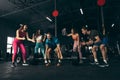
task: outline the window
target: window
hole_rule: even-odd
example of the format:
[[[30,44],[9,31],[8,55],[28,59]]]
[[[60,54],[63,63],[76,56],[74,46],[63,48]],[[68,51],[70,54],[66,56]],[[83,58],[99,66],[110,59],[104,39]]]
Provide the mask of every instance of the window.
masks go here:
[[[7,37],[7,53],[11,54],[11,50],[13,52],[12,48],[12,44],[14,39],[14,37]]]

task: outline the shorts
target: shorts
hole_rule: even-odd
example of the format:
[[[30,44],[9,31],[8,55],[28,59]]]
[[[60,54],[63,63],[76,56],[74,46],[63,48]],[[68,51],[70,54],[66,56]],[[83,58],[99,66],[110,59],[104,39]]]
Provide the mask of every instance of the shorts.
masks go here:
[[[102,44],[107,45],[108,43],[108,38],[103,38],[102,40]]]
[[[100,46],[102,44],[101,40],[100,42],[94,43],[93,46]]]

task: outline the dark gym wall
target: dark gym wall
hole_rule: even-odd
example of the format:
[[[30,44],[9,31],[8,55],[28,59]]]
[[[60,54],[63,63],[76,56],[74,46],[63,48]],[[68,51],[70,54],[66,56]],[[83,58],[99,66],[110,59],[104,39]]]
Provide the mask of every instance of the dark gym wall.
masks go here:
[[[4,19],[0,19],[0,49],[2,53],[3,56],[1,57],[5,57],[6,53],[7,41],[7,36],[9,36],[14,37],[15,35],[15,27],[14,29],[15,24],[14,26],[11,22]]]

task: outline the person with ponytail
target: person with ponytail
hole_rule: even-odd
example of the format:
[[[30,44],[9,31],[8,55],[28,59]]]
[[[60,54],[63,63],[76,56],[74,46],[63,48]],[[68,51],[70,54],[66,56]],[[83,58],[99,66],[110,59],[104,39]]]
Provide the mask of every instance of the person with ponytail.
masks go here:
[[[13,51],[12,59],[12,63],[11,67],[16,67],[15,61],[16,55],[17,57],[18,47],[20,49],[22,53],[23,63],[22,65],[24,66],[28,66],[28,64],[26,62],[26,49],[23,43],[24,40],[25,42],[26,38],[29,42],[30,41],[34,42],[34,40],[29,38],[28,32],[27,31],[27,27],[28,29],[27,25],[20,24],[20,28],[16,30],[16,36],[13,42],[12,46],[14,53]]]
[[[33,33],[33,38],[36,43],[35,45],[34,52],[34,58],[36,58],[38,53],[38,51],[39,47],[42,54],[46,64],[46,60],[45,51],[44,44],[46,37],[46,35],[42,35],[41,32],[41,30],[39,28],[34,35]]]

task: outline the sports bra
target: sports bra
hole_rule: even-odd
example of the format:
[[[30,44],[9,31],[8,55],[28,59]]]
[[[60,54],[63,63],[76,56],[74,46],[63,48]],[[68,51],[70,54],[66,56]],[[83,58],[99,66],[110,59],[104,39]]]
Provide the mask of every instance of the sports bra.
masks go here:
[[[72,39],[77,41],[78,40],[78,36],[76,35],[72,35]]]
[[[42,40],[42,35],[41,35],[37,37],[36,40]]]

